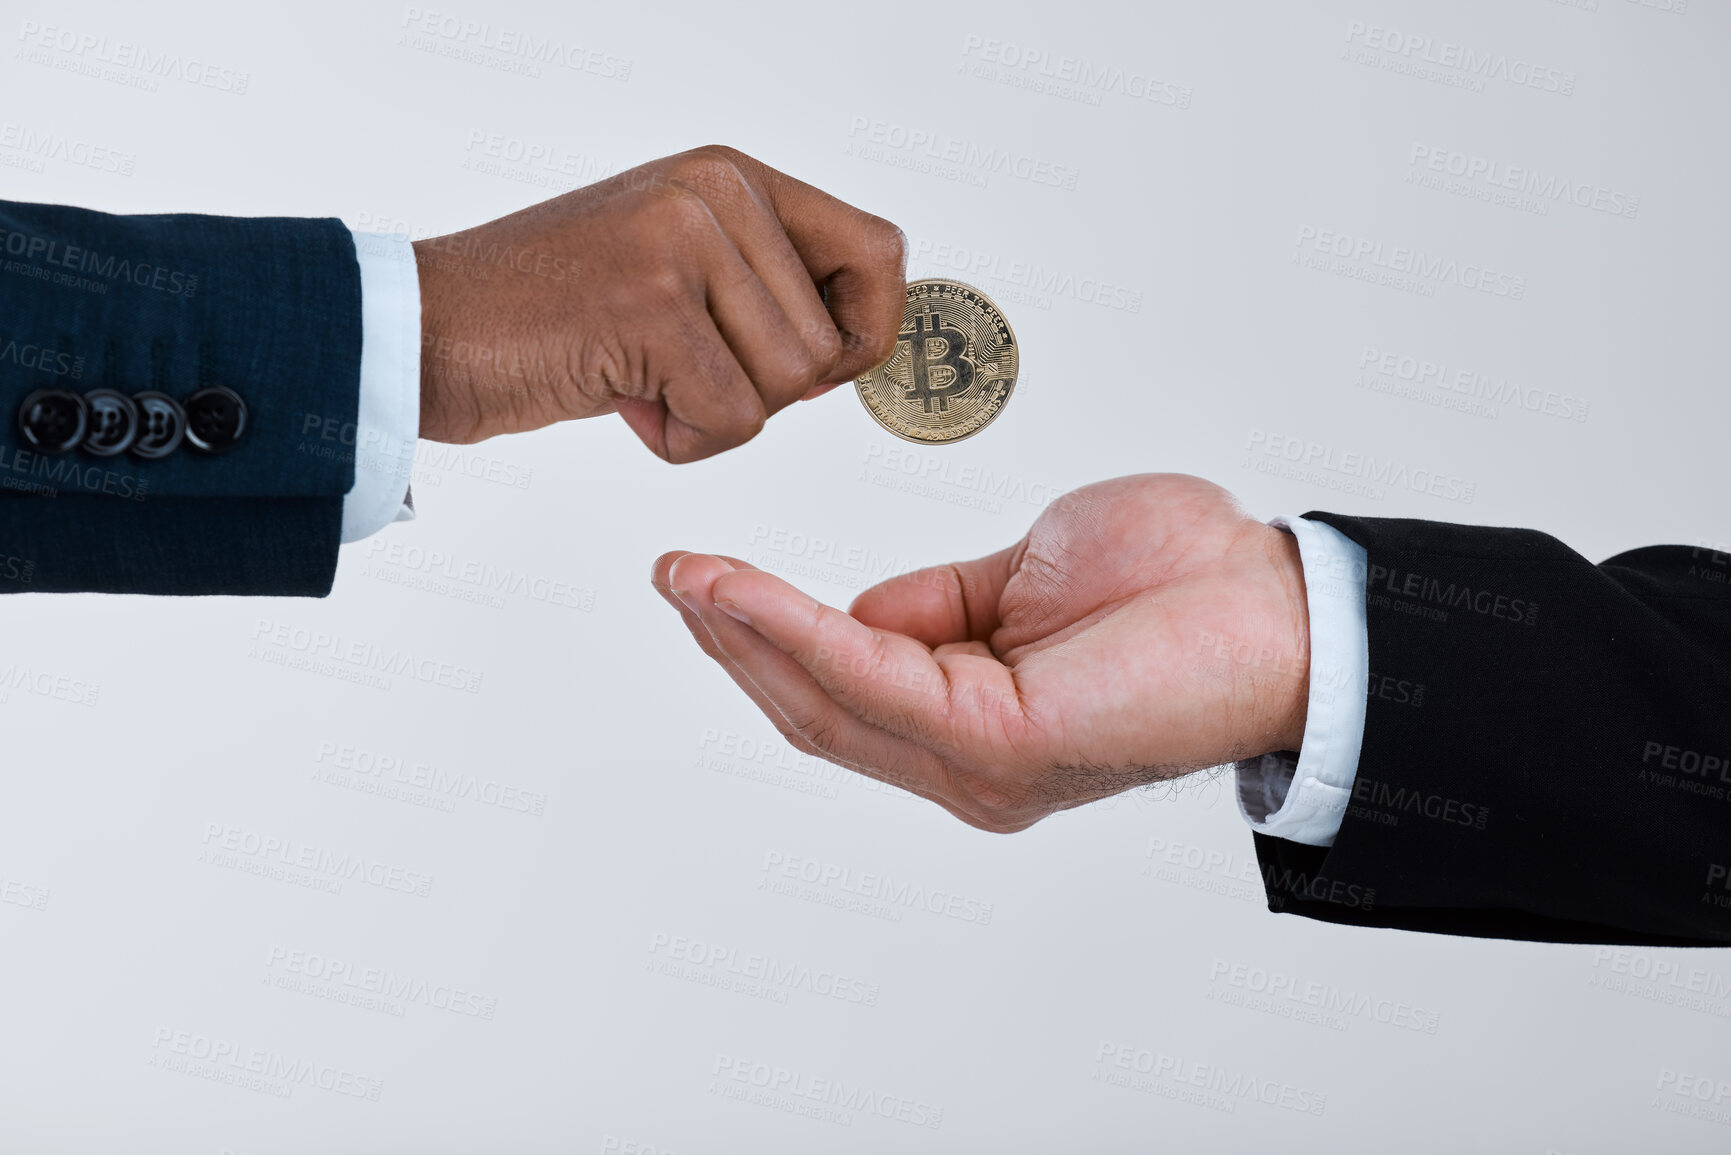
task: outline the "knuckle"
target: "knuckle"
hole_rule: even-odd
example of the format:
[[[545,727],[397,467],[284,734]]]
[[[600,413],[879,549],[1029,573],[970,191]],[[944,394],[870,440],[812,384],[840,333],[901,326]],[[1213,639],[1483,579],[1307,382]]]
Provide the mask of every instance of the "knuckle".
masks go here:
[[[736,369],[728,376],[720,378],[716,387],[726,398],[717,408],[714,425],[720,432],[742,434],[746,440],[762,429],[768,417],[763,401],[744,374]]]
[[[719,422],[704,431],[688,460],[694,460],[716,454],[742,445],[754,438],[765,425],[766,415],[760,410],[756,415],[748,416],[730,417]]]
[[[806,349],[797,348],[788,350],[781,358],[779,365],[762,373],[753,383],[764,399],[773,399],[778,408],[795,399],[815,385],[826,367]]]
[[[801,364],[761,375],[753,382],[768,405],[778,411],[797,399],[816,384],[816,374],[807,365]]]
[[[758,435],[765,426],[767,419],[767,413],[760,407],[755,413],[739,421],[729,432],[738,436],[733,445],[742,444]]]
[[[693,291],[689,272],[676,264],[668,263],[646,274],[639,282],[644,292],[657,304],[663,306],[673,303],[682,303],[692,296]]]
[[[661,455],[669,464],[682,465],[706,459],[731,447],[713,436],[681,426],[676,427],[670,422],[665,441],[665,453]]]
[[[868,247],[872,254],[887,267],[905,268],[907,245],[906,235],[898,226],[883,218],[868,214],[866,229]]]
[[[685,155],[706,162],[721,162],[736,167],[740,161],[749,159],[745,153],[728,145],[716,143],[710,143],[691,150]]]
[[[683,180],[669,181],[666,193],[653,202],[651,209],[657,216],[654,227],[663,236],[684,240],[715,231],[715,222],[712,213],[700,194]]]
[[[737,168],[723,156],[704,155],[691,162],[687,179],[696,187],[706,192],[710,192],[740,183],[743,179]]]
[[[821,377],[839,361],[844,351],[844,344],[840,334],[833,324],[813,320],[803,326],[802,341],[810,353],[813,364],[814,377]]]
[[[747,181],[740,162],[745,159],[743,154],[727,146],[709,145],[690,151],[682,156],[680,168],[683,178],[698,189],[708,192],[736,190],[745,186]]]
[[[888,638],[883,631],[874,629],[872,633],[872,640],[861,664],[867,679],[872,682],[884,682],[893,680],[895,672],[889,660]],[[826,620],[845,616],[840,611],[820,603],[818,612],[820,617]]]

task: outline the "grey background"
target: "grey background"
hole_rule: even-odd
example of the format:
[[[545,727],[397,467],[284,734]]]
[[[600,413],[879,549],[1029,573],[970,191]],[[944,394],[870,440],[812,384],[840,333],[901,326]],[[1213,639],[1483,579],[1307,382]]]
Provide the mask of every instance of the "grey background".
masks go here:
[[[1645,543],[1731,541],[1724,504],[1727,11],[1721,3],[1562,2],[757,6],[492,3],[418,8],[594,50],[595,68],[505,72],[511,53],[408,27],[403,4],[6,3],[0,123],[129,155],[128,173],[0,147],[3,196],[116,210],[316,215],[423,236],[470,226],[612,171],[710,140],[731,144],[901,224],[914,243],[913,275],[963,275],[997,297],[1021,337],[1024,380],[1002,419],[965,445],[916,451],[881,433],[847,390],[784,414],[745,449],[678,470],[661,465],[611,417],[454,451],[423,446],[415,479],[421,518],[346,549],[328,601],[12,597],[4,606],[0,871],[0,1148],[9,1151],[1021,1152],[1026,1151],[1723,1151],[1731,1089],[1698,1102],[1664,1073],[1731,1081],[1731,969],[1719,954],[1477,942],[1327,926],[1265,912],[1227,779],[1123,796],[1003,839],[789,752],[647,586],[650,560],[675,546],[742,554],[836,603],[891,572],[1008,545],[1063,488],[1127,472],[1190,471],[1234,488],[1260,516],[1316,509],[1545,528],[1593,559]],[[1521,277],[1519,301],[1433,280],[1428,294],[1305,265],[1307,227]],[[1523,208],[1416,183],[1415,147],[1482,157],[1639,201],[1632,217],[1541,197]],[[329,894],[211,860],[228,829],[433,877],[424,898],[351,879]],[[873,120],[1075,169],[1073,190],[990,172],[983,185],[862,155]],[[478,694],[397,676],[383,689],[281,664],[280,625],[480,671]],[[1589,402],[1583,421],[1480,398],[1482,414],[1446,408],[1434,383],[1391,394],[1360,367],[1368,346]],[[1492,78],[1467,86],[1380,67],[1358,26],[1377,25],[1570,77],[1568,95]],[[942,1111],[936,1129],[857,1109],[830,1121],[731,1096],[735,1060]],[[987,924],[886,903],[899,920],[837,907],[839,884],[779,894],[775,865],[799,857],[992,906]],[[1324,474],[1282,476],[1269,436],[1375,456],[1472,485],[1470,504],[1402,486],[1344,493]],[[1102,91],[1097,104],[1020,86],[985,58],[987,40],[1157,81],[1169,103]],[[32,22],[181,59],[180,71],[76,71],[101,51],[31,47]],[[273,1093],[217,1081],[240,1068],[174,1053],[201,1038],[313,1075]],[[491,136],[546,148],[573,176],[485,157]],[[368,967],[413,984],[379,1008],[354,1003]],[[244,94],[185,80],[191,59],[246,75]],[[405,767],[329,780],[346,746]],[[722,988],[753,954],[777,959],[783,981]],[[1135,1086],[1108,1083],[1101,1055],[1163,1065]],[[347,961],[349,979],[300,988],[305,956]],[[376,1102],[317,1086],[337,1070],[381,1088]],[[474,993],[491,1018],[433,1006],[451,987]],[[443,771],[445,790],[408,787],[417,762]],[[830,975],[872,1005],[826,996]],[[499,802],[539,794],[544,814]]]

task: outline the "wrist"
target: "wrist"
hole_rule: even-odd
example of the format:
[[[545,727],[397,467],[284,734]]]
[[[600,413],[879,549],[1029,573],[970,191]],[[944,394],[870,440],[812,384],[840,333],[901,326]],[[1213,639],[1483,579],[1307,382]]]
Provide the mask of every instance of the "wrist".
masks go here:
[[[1284,637],[1289,639],[1290,668],[1295,673],[1275,702],[1276,749],[1298,751],[1302,745],[1308,713],[1310,673],[1310,617],[1301,550],[1296,537],[1288,531],[1273,529],[1268,554]]]
[[[460,441],[449,427],[447,398],[448,376],[444,371],[444,363],[448,358],[451,342],[445,334],[447,284],[442,272],[453,257],[440,255],[440,248],[449,238],[436,237],[412,241],[421,298],[421,401],[420,424],[422,438],[437,441]]]
[[[476,285],[490,280],[492,271],[468,258],[474,243],[465,232],[412,242],[421,292],[421,435],[423,439],[467,445],[513,429],[512,416],[526,409],[527,379],[511,341],[502,336],[502,327],[494,323],[494,298],[500,291],[499,284]]]

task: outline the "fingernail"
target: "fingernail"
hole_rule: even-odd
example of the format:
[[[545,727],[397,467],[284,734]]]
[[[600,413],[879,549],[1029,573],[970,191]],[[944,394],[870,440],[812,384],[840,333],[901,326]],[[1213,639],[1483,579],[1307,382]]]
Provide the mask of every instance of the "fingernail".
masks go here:
[[[670,588],[670,592],[686,607],[695,611],[696,608],[693,603],[690,591],[685,589],[674,588]]]
[[[748,626],[752,624],[750,618],[737,603],[727,599],[719,599],[714,602],[715,607],[732,618]]]

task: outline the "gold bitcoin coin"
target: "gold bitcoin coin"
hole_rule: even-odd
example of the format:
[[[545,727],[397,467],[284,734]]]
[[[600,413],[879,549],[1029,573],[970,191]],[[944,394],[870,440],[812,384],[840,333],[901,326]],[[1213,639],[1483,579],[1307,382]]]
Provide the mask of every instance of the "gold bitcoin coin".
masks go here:
[[[892,357],[854,381],[860,399],[875,420],[888,431],[905,440],[927,444],[953,443],[974,435],[995,419],[1007,404],[1018,375],[1018,349],[1012,329],[997,306],[980,290],[958,281],[936,278],[910,282],[902,325]]]

